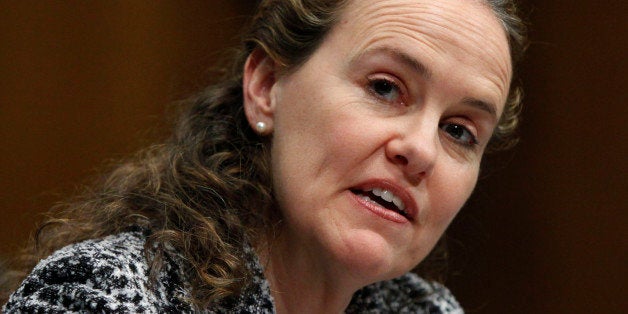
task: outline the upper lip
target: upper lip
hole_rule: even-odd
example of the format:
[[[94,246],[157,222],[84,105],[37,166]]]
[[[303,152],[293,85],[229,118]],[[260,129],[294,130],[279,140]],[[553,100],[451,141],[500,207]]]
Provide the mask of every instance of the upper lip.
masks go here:
[[[407,189],[402,187],[395,183],[391,180],[383,179],[371,179],[354,187],[353,189],[358,189],[364,191],[371,190],[369,189],[379,188],[383,190],[387,190],[391,192],[402,200],[405,205],[405,211],[408,215],[409,219],[413,221],[417,217],[419,209],[415,200]]]

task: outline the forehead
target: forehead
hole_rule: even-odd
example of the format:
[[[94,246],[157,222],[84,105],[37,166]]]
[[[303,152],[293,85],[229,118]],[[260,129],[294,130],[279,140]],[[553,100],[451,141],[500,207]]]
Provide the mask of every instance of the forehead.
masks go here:
[[[351,0],[344,9],[336,26],[329,36],[336,37],[336,45],[345,50],[352,57],[383,46],[404,52],[430,66],[436,80],[449,72],[451,66],[467,68],[465,73],[474,75],[483,81],[484,88],[490,85],[494,93],[500,93],[498,102],[504,102],[508,91],[511,75],[511,67],[508,43],[503,26],[493,13],[491,8],[481,0]]]

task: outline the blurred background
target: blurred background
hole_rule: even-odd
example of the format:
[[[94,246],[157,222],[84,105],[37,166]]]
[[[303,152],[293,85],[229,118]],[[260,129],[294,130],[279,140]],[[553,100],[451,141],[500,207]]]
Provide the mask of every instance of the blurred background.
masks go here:
[[[627,76],[628,1],[619,1],[528,0],[522,4],[531,26],[532,43],[521,75],[527,91],[520,143],[513,151],[487,157],[477,190],[449,230],[450,263],[447,283],[469,313],[628,313],[628,298],[625,291],[628,281],[628,186],[627,182],[628,128]],[[237,41],[237,33],[255,6],[252,0],[173,1],[0,1],[0,217],[0,258],[10,256],[23,244],[48,207],[72,194],[109,163],[167,135],[174,101],[185,98],[212,81],[214,66]]]

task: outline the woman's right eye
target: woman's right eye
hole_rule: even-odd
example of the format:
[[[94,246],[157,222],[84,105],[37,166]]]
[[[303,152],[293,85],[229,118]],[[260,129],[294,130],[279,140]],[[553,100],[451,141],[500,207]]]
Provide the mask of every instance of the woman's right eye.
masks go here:
[[[368,87],[371,93],[377,97],[382,99],[387,102],[393,103],[396,102],[401,102],[402,94],[401,88],[393,81],[389,79],[383,78],[372,78],[374,79],[369,79],[369,83]]]

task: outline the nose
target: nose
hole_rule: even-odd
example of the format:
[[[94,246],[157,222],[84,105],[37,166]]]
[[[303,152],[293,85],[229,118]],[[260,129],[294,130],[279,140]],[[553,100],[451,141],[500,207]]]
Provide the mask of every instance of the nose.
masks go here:
[[[385,150],[387,159],[403,169],[405,175],[414,180],[418,180],[430,175],[432,172],[437,158],[439,141],[438,134],[438,125],[436,121],[436,125],[432,126],[430,122],[404,126],[399,124],[396,134],[387,142]]]

